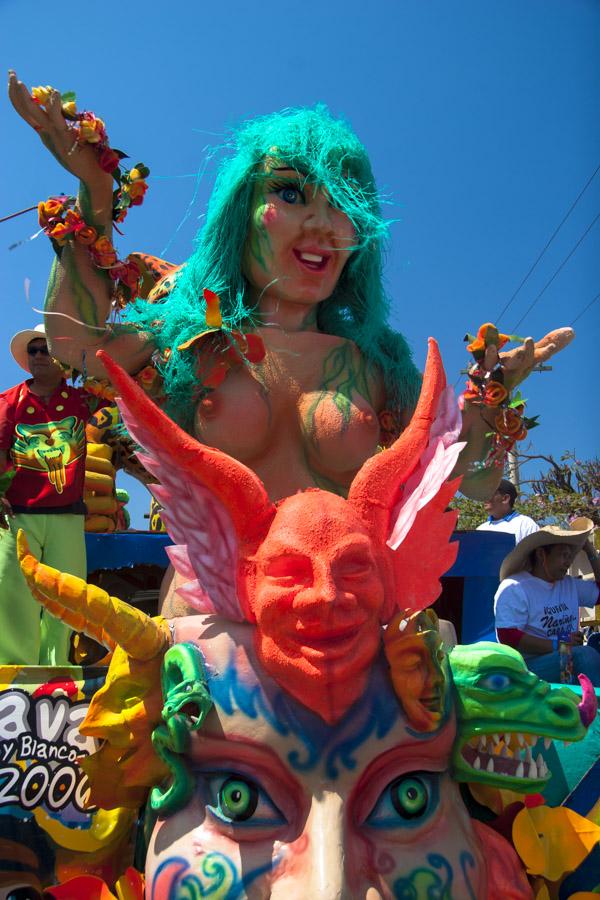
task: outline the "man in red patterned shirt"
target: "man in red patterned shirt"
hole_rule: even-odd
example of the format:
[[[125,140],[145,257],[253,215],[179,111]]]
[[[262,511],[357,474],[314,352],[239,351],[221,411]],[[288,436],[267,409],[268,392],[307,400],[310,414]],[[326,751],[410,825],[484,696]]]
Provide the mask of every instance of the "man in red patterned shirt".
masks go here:
[[[10,347],[14,358],[32,377],[0,395],[0,472],[14,467],[14,479],[0,502],[4,530],[0,532],[0,664],[61,665],[68,663],[70,631],[64,623],[45,612],[28,590],[17,561],[15,541],[18,528],[24,529],[33,553],[45,563],[62,571],[85,578],[86,566],[84,531],[85,425],[93,411],[89,402],[96,403],[82,389],[69,386],[59,363],[49,355],[44,328],[39,324],[35,329],[19,332],[13,337]]]

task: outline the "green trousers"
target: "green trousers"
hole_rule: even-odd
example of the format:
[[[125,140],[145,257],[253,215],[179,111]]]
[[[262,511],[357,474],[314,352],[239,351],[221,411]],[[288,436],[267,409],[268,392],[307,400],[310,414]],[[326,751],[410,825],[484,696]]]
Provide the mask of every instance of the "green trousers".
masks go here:
[[[49,614],[34,598],[29,590],[19,565],[16,550],[16,536],[20,527],[25,531],[32,552],[38,560],[56,569],[82,578],[86,578],[86,559],[84,529],[84,516],[69,514],[37,514],[17,513],[10,521],[10,530],[0,530],[0,665],[65,665],[68,661],[69,646],[71,631],[63,622]]]

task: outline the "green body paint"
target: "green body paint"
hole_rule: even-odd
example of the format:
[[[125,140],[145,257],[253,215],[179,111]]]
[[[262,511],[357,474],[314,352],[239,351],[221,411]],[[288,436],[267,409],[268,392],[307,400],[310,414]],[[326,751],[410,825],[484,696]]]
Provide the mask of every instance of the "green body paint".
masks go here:
[[[540,752],[544,745],[540,744],[534,757],[531,751],[540,738],[579,741],[586,735],[586,729],[581,720],[577,696],[567,688],[552,689],[550,685],[529,671],[521,655],[510,647],[490,642],[481,642],[473,645],[457,646],[450,652],[449,661],[456,693],[457,730],[452,757],[453,778],[460,782],[476,782],[524,793],[533,793],[543,790],[550,774]]]
[[[355,347],[349,342],[345,340],[341,345],[335,348],[326,356],[323,366],[323,376],[321,391],[309,408],[304,425],[305,432],[313,441],[315,413],[324,400],[332,401],[342,416],[342,432],[347,428],[350,421],[353,394],[360,394],[368,403],[372,403],[367,377],[367,366],[362,356],[357,366]]]
[[[202,656],[198,648],[192,643],[181,643],[169,649],[165,655],[161,673],[162,691],[165,702],[162,712],[162,717],[165,723],[157,726],[152,735],[152,744],[155,751],[168,767],[172,777],[172,783],[165,791],[156,786],[152,791],[150,799],[151,809],[162,814],[168,815],[187,805],[195,784],[183,755],[189,750],[190,734],[199,730],[212,706],[212,701],[209,694]]]
[[[252,219],[254,227],[249,230],[248,250],[253,258],[264,271],[267,271],[268,265],[267,259],[271,260],[273,256],[271,242],[266,228],[264,224],[264,218],[266,210],[266,196],[262,194],[259,202],[253,214]]]

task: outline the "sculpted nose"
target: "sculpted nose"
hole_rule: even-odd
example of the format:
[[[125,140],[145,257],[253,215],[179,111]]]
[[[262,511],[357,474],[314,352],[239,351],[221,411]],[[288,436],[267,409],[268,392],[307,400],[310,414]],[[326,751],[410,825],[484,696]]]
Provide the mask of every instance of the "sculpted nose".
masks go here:
[[[325,791],[318,798],[314,797],[306,828],[309,843],[307,881],[305,896],[322,900],[345,900],[352,896],[346,878],[346,855],[343,799],[334,792]]]
[[[306,220],[306,227],[331,232],[333,231],[333,209],[325,196],[320,193],[307,208],[308,212]]]

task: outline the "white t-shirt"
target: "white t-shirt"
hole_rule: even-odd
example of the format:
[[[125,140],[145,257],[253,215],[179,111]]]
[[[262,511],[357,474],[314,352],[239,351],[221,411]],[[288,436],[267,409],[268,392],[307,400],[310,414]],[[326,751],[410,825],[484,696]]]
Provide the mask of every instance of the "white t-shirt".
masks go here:
[[[519,543],[522,539],[528,535],[538,531],[539,527],[535,521],[530,517],[514,511],[503,518],[495,520],[489,517],[488,520],[478,526],[476,530],[483,530],[499,532],[510,533],[515,535],[515,542]]]
[[[494,607],[496,628],[516,628],[528,634],[544,638],[551,638],[577,631],[579,624],[579,606],[594,606],[598,598],[598,585],[593,581],[586,581],[567,576],[560,580],[552,583],[536,577],[527,572],[520,572],[502,581],[496,593]]]

